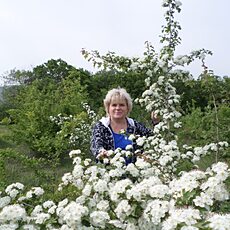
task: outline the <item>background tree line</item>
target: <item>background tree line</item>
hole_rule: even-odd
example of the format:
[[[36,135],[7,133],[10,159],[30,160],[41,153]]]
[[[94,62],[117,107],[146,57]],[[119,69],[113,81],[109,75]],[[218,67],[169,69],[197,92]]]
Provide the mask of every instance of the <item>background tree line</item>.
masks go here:
[[[104,115],[103,103],[103,99],[107,91],[112,88],[120,86],[126,88],[131,95],[133,99],[140,97],[145,88],[144,81],[147,75],[142,75],[133,71],[126,73],[115,71],[100,71],[94,74],[82,69],[78,69],[71,65],[60,59],[55,60],[51,59],[45,63],[34,68],[30,71],[21,70],[11,71],[8,75],[4,76],[7,81],[11,82],[11,86],[5,86],[3,90],[3,98],[0,103],[0,120],[2,124],[8,124],[13,134],[11,138],[18,143],[26,143],[34,156],[49,158],[56,156],[65,156],[66,152],[75,147],[82,147],[84,143],[84,150],[88,151],[87,141],[85,141],[79,136],[73,144],[69,143],[69,135],[77,126],[80,121],[89,122],[86,111],[82,108],[82,103],[86,103],[100,116]],[[198,79],[190,79],[186,81],[180,81],[175,83],[178,92],[181,96],[181,110],[183,114],[182,118],[184,125],[179,133],[179,137],[185,139],[191,143],[201,144],[208,139],[211,142],[217,139],[223,139],[229,142],[230,127],[229,129],[230,117],[229,101],[230,95],[230,79],[227,77],[222,78],[211,74],[200,75]],[[131,115],[137,119],[149,124],[150,116],[138,105],[134,105],[134,109]],[[75,116],[74,122],[66,121],[64,126],[61,127],[50,119],[51,116],[56,117],[58,114],[66,117]],[[63,134],[56,134],[61,131]]]

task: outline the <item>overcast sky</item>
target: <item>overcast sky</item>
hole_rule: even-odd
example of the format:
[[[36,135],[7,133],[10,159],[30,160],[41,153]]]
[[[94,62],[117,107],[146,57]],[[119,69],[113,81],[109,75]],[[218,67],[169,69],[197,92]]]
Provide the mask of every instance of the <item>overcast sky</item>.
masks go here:
[[[87,62],[83,57],[80,52],[83,47],[89,50],[98,50],[102,55],[109,51],[113,51],[119,55],[132,56],[142,56],[144,49],[144,41],[150,41],[158,52],[160,48],[159,37],[164,20],[163,16],[165,11],[161,6],[163,0],[0,0],[0,75],[1,75],[12,69],[27,70],[44,63],[51,59],[56,59],[60,58],[68,63],[78,68],[83,68],[90,71],[94,71],[92,64]],[[230,4],[230,0],[182,0],[182,12],[176,16],[182,27],[180,34],[183,43],[177,48],[177,54],[187,54],[192,51],[203,48],[213,51],[213,56],[207,57],[207,64],[210,69],[214,70],[214,73],[220,76],[230,76],[230,13],[229,15]],[[198,61],[188,68],[196,77],[202,71]],[[2,81],[0,78],[0,85]]]

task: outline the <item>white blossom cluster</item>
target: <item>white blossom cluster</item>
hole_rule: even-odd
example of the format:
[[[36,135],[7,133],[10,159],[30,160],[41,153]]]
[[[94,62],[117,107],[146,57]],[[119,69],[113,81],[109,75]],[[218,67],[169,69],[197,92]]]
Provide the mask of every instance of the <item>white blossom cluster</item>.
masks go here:
[[[208,222],[211,222],[207,225],[211,228],[209,229],[217,230],[221,229],[222,230],[228,230],[230,225],[230,214],[223,215],[217,214],[212,214],[210,218],[208,218]]]
[[[185,145],[182,147],[186,150],[185,153],[181,154],[181,157],[184,159],[191,159],[191,161],[195,163],[196,162],[200,160],[204,156],[212,154],[212,153],[217,154],[218,151],[225,149],[229,146],[227,142],[223,141],[221,142],[215,143],[211,143],[206,145],[202,147],[197,147],[191,148],[193,147]]]
[[[105,167],[101,165],[92,165],[90,160],[81,160],[80,156],[80,150],[72,150],[70,155],[74,163],[74,169],[68,176],[64,175],[62,179],[62,190],[70,185],[76,187],[77,195],[75,200],[64,199],[57,203],[50,200],[44,201],[37,205],[29,212],[25,203],[36,197],[30,195],[26,200],[19,197],[17,203],[13,204],[3,196],[0,198],[3,204],[0,209],[0,225],[5,226],[9,224],[17,229],[20,226],[25,226],[25,229],[39,229],[42,225],[47,229],[68,229],[72,230],[77,229],[107,229],[111,226],[120,229],[161,229],[165,230],[176,229],[180,226],[184,229],[196,229],[196,225],[200,222],[208,221],[206,227],[210,227],[210,229],[218,229],[218,226],[225,226],[225,222],[229,221],[229,214],[223,215],[212,214],[201,215],[200,208],[206,207],[208,211],[217,201],[229,200],[229,194],[225,186],[225,182],[229,177],[229,169],[227,164],[220,162],[213,165],[204,172],[200,170],[194,170],[190,172],[183,172],[179,177],[175,177],[169,182],[165,182],[160,176],[156,176],[156,172],[151,165],[142,158],[138,158],[135,164],[115,164]],[[179,205],[178,201],[185,199],[187,193],[192,193],[191,200],[185,200],[186,208],[183,204]],[[34,194],[41,195],[43,190],[37,188],[32,189]],[[31,194],[31,192],[25,192],[25,194]]]
[[[65,116],[64,116],[60,113],[56,116],[51,116],[49,117],[51,121],[55,123],[59,126],[61,126],[64,122],[69,121],[73,119],[73,115]]]

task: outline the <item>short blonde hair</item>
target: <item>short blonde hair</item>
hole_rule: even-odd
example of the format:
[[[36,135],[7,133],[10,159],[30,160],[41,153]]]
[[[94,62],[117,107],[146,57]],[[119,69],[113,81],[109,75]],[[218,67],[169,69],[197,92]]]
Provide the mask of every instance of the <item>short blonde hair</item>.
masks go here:
[[[107,117],[109,114],[109,107],[112,100],[114,98],[124,99],[126,101],[128,109],[128,115],[132,110],[132,101],[131,96],[127,93],[126,89],[122,88],[116,88],[109,90],[104,100],[104,106],[106,111]]]

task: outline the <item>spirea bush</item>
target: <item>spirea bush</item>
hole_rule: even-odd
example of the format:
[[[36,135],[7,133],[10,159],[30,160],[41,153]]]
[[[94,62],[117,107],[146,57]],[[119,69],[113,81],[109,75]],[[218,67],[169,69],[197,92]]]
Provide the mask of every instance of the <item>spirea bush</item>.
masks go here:
[[[35,187],[28,191],[19,183],[12,184],[0,193],[0,229],[50,229],[71,230],[78,229],[82,230],[99,229],[150,230],[158,229],[167,230],[181,229],[186,230],[208,229],[219,230],[228,230],[230,225],[230,213],[222,213],[217,209],[220,202],[229,202],[229,190],[226,183],[229,179],[230,171],[229,166],[223,162],[215,162],[205,170],[201,170],[195,163],[208,154],[217,155],[225,151],[229,144],[223,140],[201,146],[189,146],[179,142],[175,131],[182,125],[179,121],[181,114],[179,106],[180,97],[177,93],[173,84],[177,79],[189,75],[174,68],[178,65],[188,64],[195,58],[200,58],[204,64],[205,54],[210,53],[203,49],[186,56],[174,58],[175,46],[181,42],[178,36],[179,23],[174,20],[173,14],[180,11],[181,2],[173,0],[164,0],[163,5],[167,10],[165,14],[166,24],[162,29],[161,43],[166,43],[158,55],[148,42],[144,58],[132,58],[118,57],[113,53],[109,53],[104,56],[95,51],[91,53],[84,50],[83,55],[93,61],[96,66],[125,71],[135,71],[146,74],[146,89],[143,93],[141,98],[136,99],[148,112],[153,111],[160,117],[160,123],[153,127],[153,135],[149,137],[142,137],[131,135],[127,137],[137,144],[138,148],[134,153],[131,146],[127,146],[126,150],[117,149],[109,152],[108,157],[98,156],[99,163],[95,163],[92,159],[82,158],[85,154],[79,149],[72,150],[69,154],[73,162],[73,170],[63,175],[62,180],[57,189],[56,194],[60,193],[59,199],[45,200],[43,188]],[[192,171],[177,171],[183,161],[189,161],[193,166]],[[135,163],[126,164],[125,157],[135,157]],[[159,75],[157,80],[152,79],[152,73]],[[206,67],[204,72],[208,74]]]
[[[163,167],[159,167],[160,162],[157,163],[153,160],[147,160],[138,154],[136,164],[133,163],[126,165],[123,155],[129,151],[122,152],[118,150],[114,154],[111,152],[110,164],[93,164],[91,159],[81,160],[81,150],[74,150],[70,152],[70,156],[73,160],[73,171],[64,175],[58,188],[59,192],[65,191],[69,186],[74,186],[73,195],[76,191],[76,197],[68,198],[58,201],[47,200],[47,201],[42,200],[43,189],[36,187],[27,192],[21,183],[10,184],[1,194],[0,203],[0,224],[7,229],[16,229],[20,227],[23,229],[55,229],[166,229],[229,229],[230,221],[230,214],[223,214],[212,212],[212,208],[219,202],[229,200],[229,193],[226,188],[225,182],[229,177],[230,171],[228,165],[222,162],[219,162],[212,165],[205,171],[195,169],[189,172],[181,172],[179,176],[171,174],[171,180],[164,172]],[[175,168],[173,162],[168,164]]]

